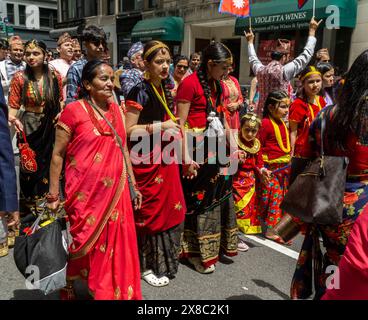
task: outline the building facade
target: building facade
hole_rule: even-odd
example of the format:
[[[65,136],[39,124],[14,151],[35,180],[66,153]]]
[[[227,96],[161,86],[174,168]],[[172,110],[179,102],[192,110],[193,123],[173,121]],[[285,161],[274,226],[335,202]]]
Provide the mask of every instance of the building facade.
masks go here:
[[[146,42],[152,39],[162,40],[168,44],[173,54],[181,53],[189,56],[193,52],[200,51],[213,40],[220,41],[226,44],[234,54],[235,68],[235,75],[238,76],[241,84],[248,84],[251,77],[247,51],[247,43],[243,32],[249,28],[249,18],[243,19],[217,12],[221,0],[58,0],[58,24],[50,33],[55,37],[63,31],[67,31],[74,35],[80,33],[84,26],[90,23],[100,25],[108,34],[108,41],[114,64],[122,60],[132,43],[138,41]],[[368,48],[368,38],[366,34],[368,23],[368,0],[317,0],[316,19],[324,19],[324,24],[319,28],[317,36],[318,40],[317,49],[324,47],[329,49],[332,60],[341,72],[346,71],[354,59],[363,49]],[[308,35],[308,25],[313,14],[312,9],[313,1],[309,1],[301,10],[297,9],[297,0],[278,0],[276,5],[274,0],[252,0],[252,27],[256,35],[256,48],[259,56],[266,63],[276,39],[281,38],[292,40],[292,55],[296,56],[302,51]],[[338,10],[340,27],[336,30],[326,27],[326,20],[331,22],[331,5],[335,6],[332,10]]]
[[[57,21],[57,0],[38,0],[34,1],[22,0],[0,0],[0,14],[3,23],[4,19],[8,27],[6,32],[2,32],[0,36],[3,37],[14,35],[18,35],[25,41],[32,39],[42,40],[46,44],[48,48],[52,49],[56,48],[56,42],[49,37],[49,32]],[[39,13],[39,21],[34,21],[36,26],[35,28],[28,28],[26,22],[27,17],[26,14],[26,8],[31,5],[38,7]]]

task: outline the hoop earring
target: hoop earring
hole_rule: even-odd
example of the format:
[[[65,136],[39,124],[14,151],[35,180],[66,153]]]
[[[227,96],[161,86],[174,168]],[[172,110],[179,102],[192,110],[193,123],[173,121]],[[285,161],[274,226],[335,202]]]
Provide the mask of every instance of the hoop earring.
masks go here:
[[[151,77],[149,71],[145,71],[143,77],[145,80],[150,80]]]

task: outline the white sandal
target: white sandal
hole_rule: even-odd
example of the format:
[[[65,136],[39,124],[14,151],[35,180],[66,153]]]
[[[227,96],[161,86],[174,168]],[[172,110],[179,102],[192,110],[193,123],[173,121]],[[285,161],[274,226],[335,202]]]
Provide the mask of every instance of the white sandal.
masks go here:
[[[198,273],[206,274],[211,273],[215,271],[215,266],[214,264],[206,268],[205,269],[201,262],[199,258],[197,257],[189,257],[188,260],[194,267]]]
[[[146,270],[142,275],[142,279],[146,281],[149,284],[155,287],[160,287],[165,286],[169,284],[169,278],[165,276],[163,276],[159,278],[154,274],[152,270]]]

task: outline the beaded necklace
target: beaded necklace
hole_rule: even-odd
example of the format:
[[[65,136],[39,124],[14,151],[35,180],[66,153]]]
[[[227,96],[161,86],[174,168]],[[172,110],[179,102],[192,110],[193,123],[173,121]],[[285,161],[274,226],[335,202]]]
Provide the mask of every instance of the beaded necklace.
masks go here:
[[[276,139],[281,150],[286,153],[290,153],[291,149],[289,135],[288,129],[287,129],[286,125],[282,119],[280,119],[284,127],[286,135],[286,142],[287,146],[286,147],[284,146],[280,130],[278,125],[270,116],[270,120],[271,122],[275,133]]]
[[[311,104],[308,103],[308,106],[311,113],[312,118],[312,122],[315,118],[315,115],[312,107]],[[319,109],[320,112],[322,108],[320,104],[319,97],[318,95],[315,100],[317,100],[317,105]]]
[[[156,88],[152,82],[151,81],[151,85],[154,91],[154,92],[158,99],[160,101],[169,117],[170,117],[172,121],[177,122],[176,118],[171,111],[168,106],[167,103],[163,88],[162,89],[162,84],[160,84],[161,92],[163,92],[163,93],[162,97],[161,95]]]

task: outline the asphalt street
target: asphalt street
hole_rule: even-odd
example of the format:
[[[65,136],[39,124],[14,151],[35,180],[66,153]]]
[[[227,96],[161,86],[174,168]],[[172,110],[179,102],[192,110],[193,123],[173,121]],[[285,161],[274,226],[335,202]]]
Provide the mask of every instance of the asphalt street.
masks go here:
[[[238,256],[232,258],[224,257],[217,263],[215,273],[204,275],[197,272],[189,265],[181,264],[176,278],[172,280],[168,286],[157,288],[151,286],[142,281],[142,292],[144,300],[288,300],[290,284],[296,265],[296,260],[302,241],[300,234],[293,242],[292,246],[282,246],[270,241],[266,240],[260,236],[247,238],[247,242],[250,247],[248,252],[239,252]],[[0,258],[0,300],[55,300],[59,299],[57,291],[45,297],[39,290],[28,290],[25,285],[25,280],[16,268],[11,251],[7,257]],[[84,283],[76,283],[78,299],[85,299],[88,295]]]

